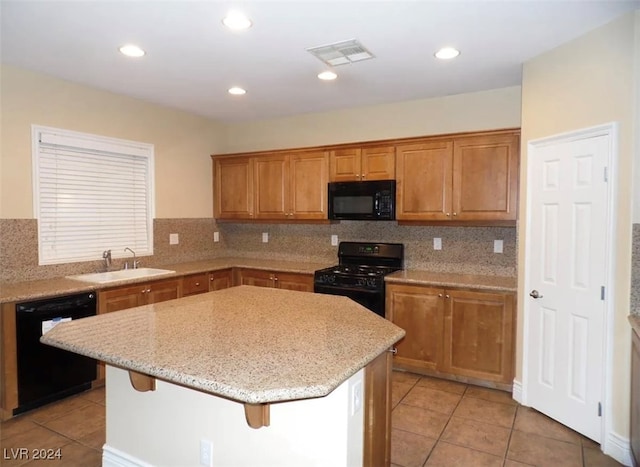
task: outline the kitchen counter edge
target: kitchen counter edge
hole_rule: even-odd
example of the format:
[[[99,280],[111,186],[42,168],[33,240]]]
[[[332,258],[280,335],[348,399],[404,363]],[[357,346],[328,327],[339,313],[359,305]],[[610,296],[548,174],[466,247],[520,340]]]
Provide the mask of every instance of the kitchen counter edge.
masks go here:
[[[385,276],[385,283],[392,284],[419,285],[441,287],[466,288],[477,290],[482,290],[500,292],[517,292],[517,277],[479,275],[437,272],[423,270],[401,270]]]

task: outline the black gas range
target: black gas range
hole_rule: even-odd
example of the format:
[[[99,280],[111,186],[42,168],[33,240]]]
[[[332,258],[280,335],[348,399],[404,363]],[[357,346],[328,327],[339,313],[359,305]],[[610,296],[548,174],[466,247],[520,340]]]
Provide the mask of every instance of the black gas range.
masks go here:
[[[385,296],[384,276],[403,267],[404,251],[404,244],[390,243],[340,242],[338,250],[339,265],[315,271],[314,276],[314,292],[337,295],[347,296],[384,318]]]

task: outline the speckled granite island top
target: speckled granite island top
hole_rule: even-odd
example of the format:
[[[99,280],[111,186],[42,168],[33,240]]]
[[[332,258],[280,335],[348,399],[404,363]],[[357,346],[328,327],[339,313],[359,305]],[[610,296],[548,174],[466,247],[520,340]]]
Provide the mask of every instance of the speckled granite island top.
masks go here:
[[[118,367],[139,372],[181,385],[239,401],[256,404],[325,396],[347,379],[403,337],[405,331],[345,297],[248,286],[240,286],[223,290],[91,317],[60,324],[43,336],[41,342],[101,360]]]
[[[432,286],[437,287],[447,287],[470,288],[481,290],[504,292],[517,292],[517,277],[511,277],[478,275],[447,273],[437,272],[422,270],[401,270],[385,276],[385,283],[397,283]]]

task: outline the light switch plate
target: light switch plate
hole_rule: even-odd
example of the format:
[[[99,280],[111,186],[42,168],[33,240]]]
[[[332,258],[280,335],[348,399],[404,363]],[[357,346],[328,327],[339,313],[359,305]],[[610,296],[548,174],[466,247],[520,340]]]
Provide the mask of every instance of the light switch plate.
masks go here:
[[[334,246],[338,246],[338,236],[336,235],[331,235],[331,245]]]
[[[179,244],[179,234],[175,233],[169,235],[169,244],[171,245],[175,245]]]
[[[436,238],[433,238],[433,249],[436,250],[442,250],[442,239],[438,237],[434,237]]]
[[[215,231],[213,237],[213,241],[215,242],[219,242],[220,238],[219,233],[218,231]]]
[[[269,235],[268,232],[263,232],[262,235],[262,242],[264,243],[268,243],[269,239]]]
[[[494,240],[494,253],[503,253],[503,240]]]

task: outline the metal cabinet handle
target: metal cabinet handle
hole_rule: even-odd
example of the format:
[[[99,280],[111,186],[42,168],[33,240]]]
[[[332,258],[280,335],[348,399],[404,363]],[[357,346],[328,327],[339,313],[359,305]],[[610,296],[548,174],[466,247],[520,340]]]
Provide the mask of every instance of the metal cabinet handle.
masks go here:
[[[151,289],[149,288],[145,291],[148,293],[152,292],[151,291]]]
[[[447,299],[451,298],[450,297],[450,295],[446,294],[445,297]]]
[[[215,280],[214,279],[214,277],[212,276],[208,279],[211,281]]]
[[[455,212],[454,211],[453,216],[457,216],[457,213]]]
[[[440,293],[439,292],[438,297],[442,298],[444,296],[442,295],[444,294]]]
[[[140,292],[144,294],[145,292],[146,294],[146,289],[144,289]]]
[[[543,298],[543,294],[542,296],[538,291],[534,289],[534,290],[531,291],[529,295],[533,298],[536,299]]]
[[[389,352],[395,355],[397,354],[397,348],[393,347],[394,348],[388,349],[388,353]]]
[[[450,213],[446,213],[446,216],[449,217],[450,217]]]
[[[195,285],[198,286],[201,284],[198,282],[196,282]]]
[[[273,280],[275,281],[278,281],[278,278],[276,277],[275,276]]]

